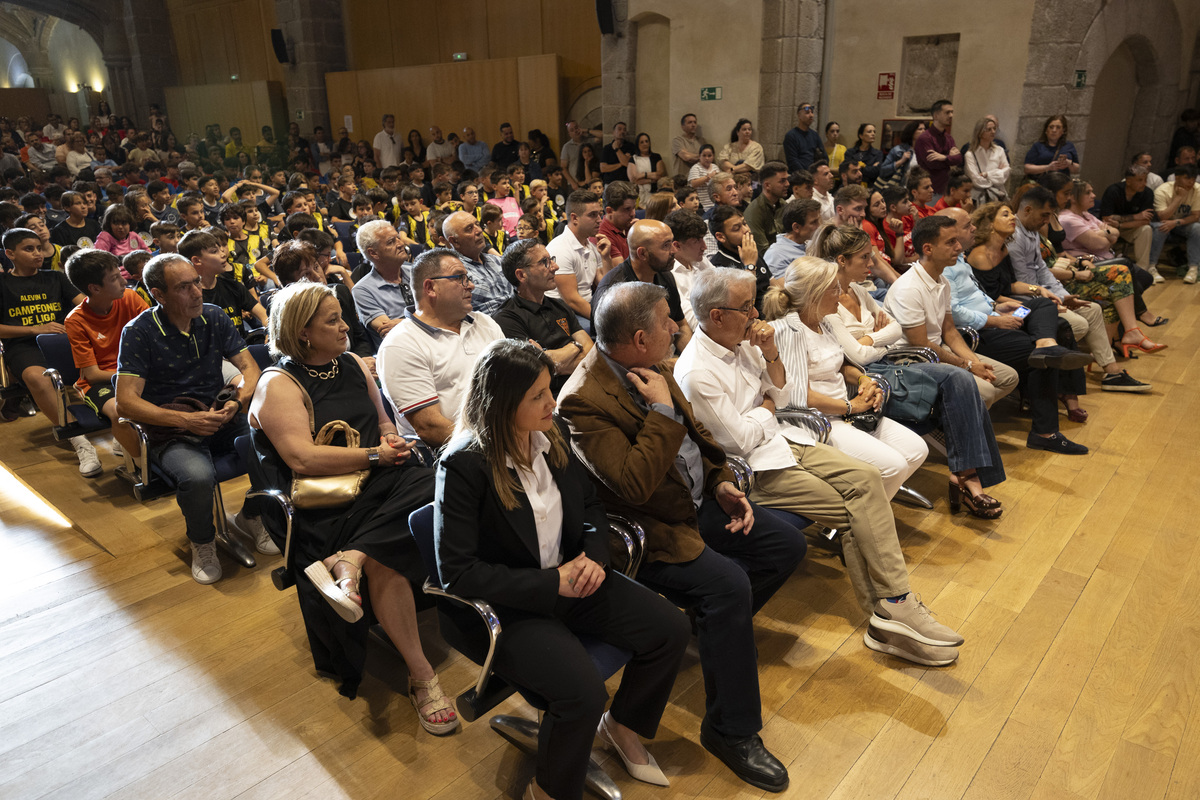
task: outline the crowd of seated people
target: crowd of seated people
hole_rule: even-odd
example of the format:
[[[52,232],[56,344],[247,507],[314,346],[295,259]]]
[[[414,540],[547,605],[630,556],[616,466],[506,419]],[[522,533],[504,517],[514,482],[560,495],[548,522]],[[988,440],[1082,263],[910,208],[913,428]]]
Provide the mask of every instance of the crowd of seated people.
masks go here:
[[[6,168],[0,176],[0,341],[8,380],[25,387],[0,407],[4,420],[41,412],[52,426],[64,425],[37,336],[65,335],[80,379],[72,389],[112,430],[114,455],[130,465],[143,448],[174,489],[199,584],[222,579],[215,537],[227,527],[267,556],[280,553],[285,525],[270,504],[252,498],[227,521],[213,519],[217,465],[244,435],[252,441],[251,487],[288,490],[294,478],[367,474],[352,503],[297,509],[291,528],[299,601],[316,668],[336,674],[351,698],[362,680],[368,627],[377,621],[408,664],[411,701],[425,730],[445,734],[459,723],[417,636],[415,586],[428,577],[407,526],[409,512],[433,502],[440,585],[491,602],[506,620],[495,672],[548,699],[531,797],[579,798],[593,734],[615,750],[633,777],[664,786],[668,779],[641,741],[654,736],[687,640],[689,612],[707,695],[698,741],[747,783],[772,792],[788,787],[788,771],[763,741],[753,616],[790,578],[807,551],[799,517],[835,532],[870,650],[929,667],[953,664],[964,641],[915,595],[889,502],[935,451],[947,462],[951,510],[996,520],[1005,474],[989,411],[1016,389],[1031,412],[1028,448],[1073,456],[1090,452],[1062,432],[1059,403],[1081,436],[1090,363],[1102,392],[1151,393],[1121,365],[1133,354],[1163,350],[1145,331],[1170,322],[1149,309],[1166,263],[1189,285],[1200,271],[1200,187],[1196,186],[1197,112],[1184,111],[1163,175],[1139,152],[1122,175],[1089,175],[1061,114],[1050,117],[1022,162],[1013,164],[994,115],[977,120],[963,150],[952,137],[953,104],[943,100],[897,133],[863,122],[848,149],[835,121],[816,132],[816,104],[802,102],[780,153],[767,153],[744,118],[719,142],[706,142],[695,114],[684,114],[668,155],[621,121],[607,136],[569,121],[559,153],[539,129],[519,141],[507,122],[491,147],[474,130],[398,134],[391,113],[370,141],[291,127],[281,141],[265,126],[257,142],[214,124],[181,140],[154,106],[145,130],[101,104],[90,120],[0,121]],[[634,580],[610,567],[604,510],[638,521],[646,531],[644,560]],[[633,652],[610,709],[578,640],[584,634]],[[86,478],[104,471],[86,434],[68,438]],[[318,440],[317,431],[339,419],[357,434],[357,448]],[[830,421],[827,441],[788,412],[815,410]],[[266,342],[273,366],[261,371],[246,343]],[[752,488],[738,489],[739,458],[755,473]]]

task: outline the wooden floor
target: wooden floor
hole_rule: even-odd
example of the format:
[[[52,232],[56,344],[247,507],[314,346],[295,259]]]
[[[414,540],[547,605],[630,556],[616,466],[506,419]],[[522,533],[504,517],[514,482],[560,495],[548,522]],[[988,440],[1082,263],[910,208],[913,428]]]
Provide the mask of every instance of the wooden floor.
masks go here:
[[[871,653],[862,646],[863,620],[838,561],[816,551],[757,618],[766,743],[791,768],[790,798],[1198,798],[1200,791],[1200,561],[1193,500],[1200,496],[1200,356],[1200,289],[1172,280],[1148,293],[1152,307],[1173,322],[1152,332],[1172,348],[1127,364],[1134,376],[1155,383],[1151,396],[1089,394],[1087,425],[1062,424],[1069,436],[1093,449],[1088,457],[1050,456],[1023,448],[1028,422],[1001,403],[997,426],[1009,478],[993,492],[1007,508],[997,523],[947,515],[944,462],[930,461],[911,482],[936,500],[932,512],[894,506],[916,591],[967,639],[959,663],[944,669],[921,669]],[[114,475],[106,437],[96,437],[107,471],[96,481],[79,478],[72,451],[53,444],[41,417],[0,426],[0,461],[75,525],[70,526],[0,476],[0,798],[421,798],[517,798],[532,766],[480,721],[441,741],[422,732],[403,694],[404,666],[383,652],[374,652],[360,698],[350,702],[314,673],[293,591],[277,593],[268,576],[278,557],[246,571],[223,559],[226,578],[209,588],[191,580],[182,522],[171,497],[139,505]],[[653,751],[673,782],[668,790],[633,783],[619,767],[608,767],[628,798],[757,798],[765,794],[736,780],[697,744],[704,695],[694,646],[689,652]],[[448,691],[458,693],[470,685],[474,668],[439,642],[434,620],[423,619],[424,639]],[[236,509],[245,479],[225,484],[226,502]],[[532,714],[514,698],[501,711]]]

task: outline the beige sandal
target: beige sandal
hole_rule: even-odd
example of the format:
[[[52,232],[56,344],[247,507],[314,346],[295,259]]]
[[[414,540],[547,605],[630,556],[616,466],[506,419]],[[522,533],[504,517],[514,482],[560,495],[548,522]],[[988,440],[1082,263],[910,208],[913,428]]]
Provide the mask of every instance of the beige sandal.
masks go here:
[[[444,735],[450,733],[460,724],[452,704],[442,691],[437,675],[433,679],[426,681],[416,680],[410,677],[409,682],[409,697],[418,715],[418,722],[429,732],[435,735]],[[444,722],[436,722],[432,719],[441,711],[450,711],[451,719]],[[428,692],[426,699],[418,704],[417,693],[420,689]]]
[[[350,564],[355,569],[355,573],[339,579],[334,578],[332,568],[326,568],[322,561],[313,562],[304,570],[305,574],[326,599],[343,620],[351,623],[359,621],[363,616],[362,603],[355,602],[349,595],[350,591],[360,594],[358,588],[363,573],[360,566],[344,558],[342,551],[338,551],[333,567],[342,562]],[[353,591],[342,585],[353,580]]]

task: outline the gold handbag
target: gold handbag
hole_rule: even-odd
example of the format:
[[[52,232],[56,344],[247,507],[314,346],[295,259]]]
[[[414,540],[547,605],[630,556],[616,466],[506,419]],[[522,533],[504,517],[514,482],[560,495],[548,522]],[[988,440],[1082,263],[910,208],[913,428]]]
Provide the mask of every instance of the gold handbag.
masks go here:
[[[359,497],[370,473],[370,467],[348,473],[319,476],[313,476],[294,473],[290,492],[291,502],[296,508],[336,508],[351,504]],[[336,434],[340,431],[345,435],[345,447],[355,449],[361,445],[359,432],[343,420],[333,420],[325,424],[318,433],[315,428],[315,416],[310,396],[297,379],[283,368],[271,367],[263,372],[276,371],[288,376],[295,383],[302,393],[309,420],[310,431],[317,446],[330,446]]]

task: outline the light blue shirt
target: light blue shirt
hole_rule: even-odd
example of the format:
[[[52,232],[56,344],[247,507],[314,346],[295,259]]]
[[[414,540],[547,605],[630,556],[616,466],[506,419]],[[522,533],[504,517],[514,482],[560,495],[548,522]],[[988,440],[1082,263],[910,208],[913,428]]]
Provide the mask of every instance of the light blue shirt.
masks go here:
[[[514,294],[514,289],[504,276],[499,257],[491,254],[481,254],[482,262],[472,261],[458,252],[460,259],[466,268],[475,285],[472,296],[472,308],[494,318],[502,305]]]
[[[1016,279],[1027,283],[1043,287],[1052,292],[1059,298],[1065,298],[1069,293],[1061,283],[1051,272],[1041,255],[1040,240],[1036,232],[1028,230],[1018,222],[1014,235],[1008,244],[1008,251]]]
[[[943,275],[947,280],[951,288],[951,311],[954,323],[959,327],[965,326],[980,330],[985,326],[988,317],[995,314],[991,298],[984,292],[975,279],[971,267],[960,254],[956,263],[943,271]]]
[[[806,245],[796,243],[787,236],[781,234],[767,250],[763,257],[771,271],[773,279],[783,277],[788,266],[797,258],[806,255]]]
[[[458,157],[467,169],[478,172],[490,162],[491,150],[485,142],[477,140],[475,144],[470,144],[464,141],[458,146]]]

